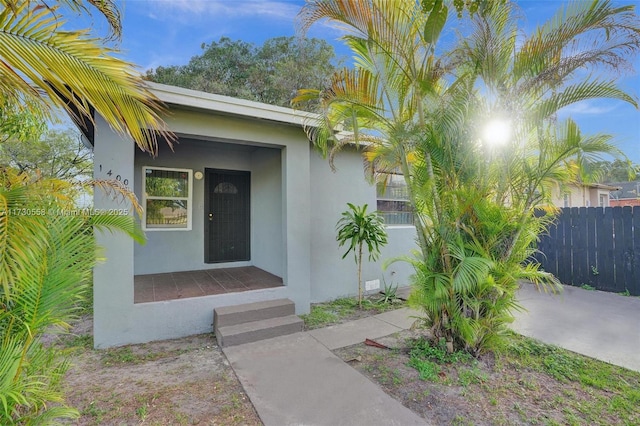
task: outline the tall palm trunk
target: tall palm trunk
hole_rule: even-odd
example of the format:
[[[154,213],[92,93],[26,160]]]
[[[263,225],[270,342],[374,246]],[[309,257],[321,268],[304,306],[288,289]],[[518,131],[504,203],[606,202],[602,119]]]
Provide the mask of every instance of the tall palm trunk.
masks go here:
[[[359,308],[362,309],[362,301],[363,297],[362,284],[362,264],[363,246],[363,242],[359,242],[358,253],[358,298]]]
[[[414,211],[414,224],[416,227],[417,234],[421,252],[423,257],[426,255],[427,246],[425,228],[420,215],[416,208],[418,199],[413,187],[413,183],[409,166],[406,160],[406,154],[403,149],[403,157],[401,160],[401,168],[404,180],[406,185],[409,198],[411,200],[412,208]]]

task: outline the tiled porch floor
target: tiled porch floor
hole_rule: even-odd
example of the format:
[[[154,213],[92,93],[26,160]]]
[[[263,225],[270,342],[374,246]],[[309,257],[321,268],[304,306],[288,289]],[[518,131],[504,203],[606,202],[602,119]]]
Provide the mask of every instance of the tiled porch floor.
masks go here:
[[[135,275],[134,280],[134,303],[140,303],[169,300],[227,293],[238,292],[282,286],[283,282],[281,278],[256,267],[244,267],[215,269],[144,275]]]

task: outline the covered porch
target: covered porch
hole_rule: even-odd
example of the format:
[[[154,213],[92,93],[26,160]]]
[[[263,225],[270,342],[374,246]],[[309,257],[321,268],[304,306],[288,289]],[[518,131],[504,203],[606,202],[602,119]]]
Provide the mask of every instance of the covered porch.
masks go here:
[[[283,286],[282,278],[253,266],[246,267],[224,268],[165,273],[138,275],[134,276],[134,303],[157,302],[178,299],[241,292],[279,287]]]
[[[301,125],[302,119],[286,109],[166,86],[153,85],[154,92],[170,109],[165,122],[178,138],[172,148],[161,142],[156,156],[139,152],[131,141],[122,138],[97,115],[94,149],[96,178],[117,180],[135,192],[145,210],[140,221],[147,237],[146,244],[137,244],[124,234],[98,233],[97,239],[107,261],[94,268],[94,345],[99,348],[177,337],[212,331],[213,310],[219,307],[287,298],[295,302],[296,313],[308,313],[310,300],[310,211],[309,142]],[[96,191],[94,206],[101,209],[122,208],[122,200]],[[241,198],[242,202],[231,204],[234,198]]]

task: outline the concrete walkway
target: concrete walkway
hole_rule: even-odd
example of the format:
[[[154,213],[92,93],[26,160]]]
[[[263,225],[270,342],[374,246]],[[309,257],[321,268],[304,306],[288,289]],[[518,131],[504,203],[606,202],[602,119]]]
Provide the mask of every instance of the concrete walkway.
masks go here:
[[[405,308],[338,325],[223,349],[264,424],[268,426],[303,425],[368,425],[424,425],[429,423],[386,394],[375,384],[333,354],[332,350],[363,342],[366,338],[375,339],[409,328],[413,324],[415,312]],[[517,314],[512,328],[518,333],[598,359],[635,370],[640,371],[640,298],[587,290],[567,286],[562,294],[556,295],[538,292],[533,285],[525,284],[519,292],[519,301],[528,311]]]
[[[329,426],[348,425],[399,425],[425,425],[429,423],[388,395],[378,386],[333,354],[331,350],[362,342],[366,338],[374,339],[388,335],[409,327],[413,321],[409,318],[412,313],[409,309],[402,309],[343,324],[223,349],[265,426],[306,425],[325,425]]]
[[[562,294],[550,294],[538,292],[532,284],[524,284],[519,293],[519,301],[528,312],[516,313],[516,320],[512,326],[515,331],[526,336],[535,338],[544,342],[562,347],[581,354],[630,369],[640,371],[640,298],[624,296],[606,292],[585,290],[577,287],[565,286]]]

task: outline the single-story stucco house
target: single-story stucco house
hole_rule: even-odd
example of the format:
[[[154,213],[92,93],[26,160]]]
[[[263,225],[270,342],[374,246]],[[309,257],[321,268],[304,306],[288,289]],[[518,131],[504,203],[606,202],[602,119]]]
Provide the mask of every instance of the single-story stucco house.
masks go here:
[[[385,211],[389,241],[378,262],[364,264],[363,277],[373,289],[377,283],[407,285],[412,269],[407,263],[397,262],[383,272],[382,263],[392,257],[409,254],[415,246],[415,231],[400,179],[392,175],[383,194],[366,179],[362,157],[355,148],[346,150],[336,158],[337,172],[332,172],[327,161],[314,150],[303,128],[306,112],[159,84],[149,84],[153,92],[169,108],[164,120],[179,139],[172,149],[162,142],[156,157],[141,152],[133,143],[112,130],[99,115],[89,135],[94,151],[94,175],[96,179],[117,179],[134,191],[145,210],[141,222],[148,241],[144,246],[119,233],[97,233],[97,239],[106,260],[94,269],[94,345],[99,348],[178,337],[212,331],[213,308],[286,298],[294,301],[296,314],[309,313],[310,304],[357,293],[356,266],[352,256],[342,259],[343,251],[336,242],[336,223],[349,202]],[[95,209],[124,209],[128,206],[96,190],[94,204]]]
[[[619,189],[618,187],[606,184],[601,184],[593,183],[589,184],[585,183],[573,183],[562,186],[562,188],[556,188],[553,192],[551,201],[553,205],[560,208],[573,207],[610,207],[610,192]]]

